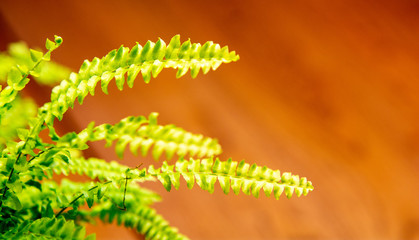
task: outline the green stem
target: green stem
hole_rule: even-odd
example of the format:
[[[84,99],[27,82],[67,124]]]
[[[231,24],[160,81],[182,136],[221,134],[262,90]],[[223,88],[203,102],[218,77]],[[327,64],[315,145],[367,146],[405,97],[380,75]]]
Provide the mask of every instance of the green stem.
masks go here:
[[[83,197],[84,194],[81,194],[78,196],[69,203],[69,205],[63,208],[57,213],[55,217],[57,218],[58,217],[69,207],[73,204],[79,199],[82,197]],[[95,186],[89,189],[88,191],[91,191],[99,187],[98,185],[96,186]],[[102,184],[103,185],[108,184],[112,182],[113,181],[108,181]]]
[[[127,210],[125,203],[126,193],[127,189],[127,185],[128,179],[132,179],[130,178],[128,178],[127,173],[132,169],[130,169],[126,172],[125,181],[124,189],[123,204],[123,208],[122,208],[117,205],[116,206],[120,209],[125,211],[126,210]],[[136,169],[142,166],[144,164],[142,163],[140,164],[133,169]]]
[[[9,174],[7,182],[6,180],[5,188],[3,190],[2,196],[0,200],[0,208],[2,207],[4,196],[5,198],[6,193],[9,188],[7,187],[7,183],[10,181],[12,174],[13,176],[14,168],[12,168],[10,173]],[[18,158],[20,157],[20,153],[18,157]]]
[[[41,151],[35,156],[32,157],[28,162],[28,164],[33,160],[37,158],[44,153],[56,147],[54,146],[51,147],[45,150]]]
[[[125,203],[125,200],[127,188],[127,185],[128,179],[126,175],[125,182],[124,190],[123,203],[123,208],[120,208],[117,204],[116,206],[121,210],[125,210],[123,211],[127,210]]]

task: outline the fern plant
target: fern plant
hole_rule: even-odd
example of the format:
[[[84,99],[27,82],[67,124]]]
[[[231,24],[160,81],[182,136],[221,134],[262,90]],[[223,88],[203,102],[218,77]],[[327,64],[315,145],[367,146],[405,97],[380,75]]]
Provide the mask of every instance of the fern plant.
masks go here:
[[[152,204],[161,198],[155,193],[140,186],[142,182],[158,180],[168,191],[179,188],[181,179],[185,179],[188,189],[196,185],[212,194],[217,180],[226,195],[232,190],[236,195],[240,192],[258,197],[261,189],[268,196],[273,195],[277,200],[283,192],[288,197],[306,195],[314,189],[312,183],[305,178],[242,161],[222,160],[216,156],[222,152],[217,140],[188,132],[173,125],[158,125],[158,113],[151,113],[148,117],[140,116],[128,117],[115,124],[104,124],[97,126],[92,123],[79,133],[72,132],[59,136],[55,130],[54,119],[61,120],[65,112],[78,100],[81,105],[88,94],[94,95],[98,83],[106,94],[109,83],[114,79],[118,88],[122,91],[125,81],[130,88],[140,73],[146,84],[165,68],[177,69],[176,77],[181,77],[189,71],[194,79],[201,70],[205,74],[211,69],[215,70],[222,64],[236,61],[240,58],[235,52],[209,41],[202,45],[188,41],[181,43],[179,35],[175,35],[167,45],[161,38],[156,43],[149,41],[143,46],[137,44],[130,49],[122,46],[103,57],[84,61],[78,72],[71,72],[65,67],[50,61],[51,54],[62,44],[62,38],[55,36],[54,41],[46,40],[46,53],[30,49],[23,43],[12,44],[8,51],[0,54],[0,81],[6,87],[0,89],[0,235],[1,239],[95,239],[95,234],[87,236],[84,223],[99,219],[105,222],[115,222],[136,230],[148,239],[188,239],[153,209]],[[127,147],[134,154],[146,155],[150,152],[154,159],[166,158],[158,168],[153,166],[130,168],[118,162],[83,157],[83,151],[89,147],[88,142],[105,140],[108,146],[115,143],[115,150],[120,159]],[[44,84],[57,85],[52,89],[51,101],[38,108],[33,101],[22,97],[20,93],[31,79]],[[87,182],[74,182],[64,177],[60,182],[51,179],[56,174],[67,175],[71,173],[86,176],[91,180]],[[41,138],[43,130],[48,132],[49,139]],[[166,160],[176,158],[171,164]]]

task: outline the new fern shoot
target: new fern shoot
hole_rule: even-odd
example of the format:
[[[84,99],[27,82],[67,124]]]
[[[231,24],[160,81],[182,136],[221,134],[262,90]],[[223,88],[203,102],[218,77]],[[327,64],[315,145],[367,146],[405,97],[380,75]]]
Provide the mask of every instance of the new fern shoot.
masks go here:
[[[156,43],[149,41],[143,46],[137,44],[130,49],[122,46],[103,57],[84,61],[78,72],[71,72],[65,67],[50,61],[51,55],[64,41],[56,35],[54,41],[47,39],[46,44],[47,53],[31,49],[22,43],[11,44],[8,50],[0,55],[0,106],[0,239],[96,239],[94,234],[87,236],[84,224],[99,219],[105,222],[116,222],[141,233],[148,239],[188,239],[153,209],[152,204],[161,199],[157,194],[140,186],[142,182],[157,180],[168,190],[179,188],[181,177],[190,189],[195,185],[212,193],[217,180],[226,195],[232,190],[236,195],[240,192],[258,197],[261,190],[268,196],[273,195],[277,200],[283,192],[288,197],[305,195],[313,190],[312,183],[305,178],[242,161],[222,160],[216,156],[222,152],[217,140],[188,132],[173,125],[158,125],[158,113],[152,113],[148,116],[134,116],[128,117],[115,124],[89,125],[79,133],[71,132],[60,136],[55,132],[54,119],[61,120],[68,109],[73,107],[76,100],[81,104],[88,94],[94,95],[96,85],[100,84],[102,91],[106,93],[109,83],[114,79],[118,89],[122,90],[125,82],[131,88],[140,74],[146,84],[165,68],[177,69],[176,77],[181,77],[189,71],[193,78],[201,71],[205,74],[211,69],[215,70],[223,63],[235,62],[240,58],[235,52],[209,41],[202,45],[188,41],[181,43],[179,35],[175,35],[167,45],[161,38]],[[83,157],[83,151],[89,147],[88,142],[105,140],[108,145],[114,144],[117,155],[122,159],[124,150],[128,147],[133,154],[151,155],[157,160],[163,157],[168,160],[175,158],[172,164],[164,160],[160,166],[139,166],[133,169],[115,161]],[[51,94],[51,101],[38,108],[31,99],[23,98],[20,93],[31,79],[43,84],[55,85]],[[65,178],[58,182],[51,180],[54,174],[67,175],[71,173],[86,176],[91,180],[86,182],[75,182]],[[47,131],[50,139],[40,138],[41,131]]]

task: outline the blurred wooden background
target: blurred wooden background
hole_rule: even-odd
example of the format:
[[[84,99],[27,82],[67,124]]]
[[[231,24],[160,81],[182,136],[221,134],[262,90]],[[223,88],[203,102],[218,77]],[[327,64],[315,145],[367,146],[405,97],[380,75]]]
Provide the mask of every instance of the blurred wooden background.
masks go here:
[[[44,46],[45,37],[63,36],[64,43],[52,58],[77,70],[85,58],[100,57],[123,44],[129,47],[162,37],[167,43],[172,36],[179,33],[184,41],[190,38],[194,42],[214,41],[237,51],[242,58],[238,63],[223,65],[217,70],[192,80],[189,76],[175,80],[175,71],[164,71],[147,86],[139,79],[133,88],[120,92],[112,85],[109,97],[97,90],[97,96],[87,98],[84,104],[67,113],[61,125],[63,132],[83,129],[90,121],[114,123],[128,115],[147,115],[154,110],[160,113],[160,124],[173,123],[190,131],[218,138],[224,149],[222,158],[244,159],[284,171],[291,171],[312,180],[316,190],[306,197],[276,200],[262,196],[258,199],[241,194],[225,196],[218,187],[213,195],[196,188],[190,191],[183,185],[180,190],[167,193],[159,183],[146,184],[163,196],[163,202],[155,205],[159,212],[183,233],[195,239],[419,239],[419,95],[419,5],[416,1],[200,1],[30,1],[0,0],[1,51],[10,42],[24,39],[31,47]],[[132,231],[107,225],[90,229],[97,232],[98,239],[142,239]],[[117,159],[112,149],[104,149],[99,142],[87,154],[109,159]],[[33,85],[31,93],[42,102],[49,98],[49,89]],[[139,163],[152,164],[153,160],[137,158],[128,153],[125,162],[133,166]]]

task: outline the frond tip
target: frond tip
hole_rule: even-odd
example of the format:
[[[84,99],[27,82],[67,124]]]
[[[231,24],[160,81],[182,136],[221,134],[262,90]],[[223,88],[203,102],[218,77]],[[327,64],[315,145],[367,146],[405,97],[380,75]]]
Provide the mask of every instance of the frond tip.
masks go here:
[[[184,178],[187,183],[188,188],[192,188],[196,180],[199,187],[212,193],[214,189],[215,182],[218,180],[224,193],[228,194],[231,188],[236,195],[241,191],[248,195],[252,194],[254,197],[258,197],[262,188],[265,194],[268,198],[272,192],[277,200],[283,192],[289,199],[295,191],[297,196],[306,195],[314,189],[313,184],[304,177],[301,178],[297,175],[293,175],[287,172],[281,174],[279,170],[273,170],[266,167],[260,167],[255,164],[251,165],[242,161],[240,163],[230,160],[221,162],[218,158],[214,162],[212,158],[200,160],[180,160],[174,165],[169,165],[165,161],[160,169],[154,169],[153,165],[148,168],[148,174],[157,178],[164,186],[170,192],[172,184],[177,190],[180,184],[180,175]]]

